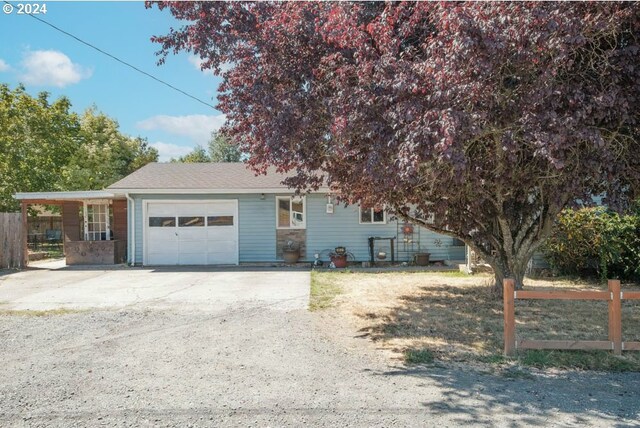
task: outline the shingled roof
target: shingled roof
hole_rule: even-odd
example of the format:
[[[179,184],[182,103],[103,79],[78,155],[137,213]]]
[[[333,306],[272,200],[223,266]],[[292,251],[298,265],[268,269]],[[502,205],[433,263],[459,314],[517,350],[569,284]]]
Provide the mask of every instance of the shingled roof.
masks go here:
[[[258,191],[265,190],[289,190],[287,186],[283,185],[282,181],[286,176],[273,171],[265,175],[257,175],[242,163],[150,163],[108,187],[106,190],[117,191],[142,190],[201,190],[213,191],[254,190]]]

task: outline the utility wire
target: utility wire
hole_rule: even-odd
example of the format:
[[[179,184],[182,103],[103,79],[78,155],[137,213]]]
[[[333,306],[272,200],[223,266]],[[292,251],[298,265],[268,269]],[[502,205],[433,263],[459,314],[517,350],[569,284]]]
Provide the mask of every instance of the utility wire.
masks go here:
[[[37,20],[68,36],[89,47],[101,53],[126,66],[160,83],[194,100],[208,107],[215,109],[214,106],[178,88],[167,82],[160,79],[113,55],[91,44],[45,20],[38,17],[32,14],[27,14]],[[10,4],[7,0],[3,0],[3,3]]]

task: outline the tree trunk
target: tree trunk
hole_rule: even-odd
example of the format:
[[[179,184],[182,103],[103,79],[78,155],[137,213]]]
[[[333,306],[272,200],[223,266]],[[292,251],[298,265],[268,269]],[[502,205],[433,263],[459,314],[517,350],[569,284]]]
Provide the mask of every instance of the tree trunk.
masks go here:
[[[496,255],[494,263],[490,263],[494,271],[494,290],[499,296],[503,296],[503,283],[505,278],[511,278],[515,280],[515,289],[518,290],[523,288],[523,281],[529,259],[522,258],[520,259],[514,255],[511,259],[511,263],[509,263],[508,258],[502,258],[498,255]]]

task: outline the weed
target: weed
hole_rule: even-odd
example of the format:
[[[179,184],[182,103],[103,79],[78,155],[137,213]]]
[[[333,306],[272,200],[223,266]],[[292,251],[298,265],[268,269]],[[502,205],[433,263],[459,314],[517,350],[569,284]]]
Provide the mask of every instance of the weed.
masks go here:
[[[518,367],[511,367],[501,372],[503,377],[510,379],[523,379],[532,380],[536,378],[529,372]]]
[[[640,361],[634,358],[627,356],[615,356],[611,352],[599,350],[593,351],[541,350],[528,350],[520,353],[518,359],[521,364],[538,368],[547,368],[552,367],[617,372],[636,371],[640,371]]]
[[[434,362],[435,357],[433,352],[428,349],[409,349],[404,352],[404,356],[406,364],[430,364]]]
[[[320,273],[316,271],[311,271],[311,284],[309,310],[314,311],[324,309],[332,306],[334,298],[338,295],[342,293],[342,288],[338,277],[339,273]]]

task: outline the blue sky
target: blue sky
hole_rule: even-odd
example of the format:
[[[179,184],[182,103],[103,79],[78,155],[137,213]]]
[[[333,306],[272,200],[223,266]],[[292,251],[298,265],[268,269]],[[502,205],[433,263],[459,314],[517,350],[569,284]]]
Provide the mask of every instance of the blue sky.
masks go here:
[[[129,135],[146,137],[151,145],[158,149],[162,160],[185,154],[197,144],[205,144],[211,131],[220,127],[225,119],[220,112],[197,102],[129,68],[40,22],[27,15],[17,15],[17,2],[11,2],[14,8],[11,14],[0,13],[0,81],[13,87],[22,82],[32,95],[45,90],[51,93],[53,98],[63,95],[71,100],[74,110],[80,113],[92,105],[118,121],[122,132]],[[156,66],[158,46],[149,41],[151,36],[166,34],[171,26],[178,27],[179,23],[165,10],[145,9],[143,2],[56,2],[46,1],[47,13],[39,17],[117,57],[215,106],[216,90],[221,79],[209,72],[199,71],[197,59],[189,54],[170,55],[164,65]]]

